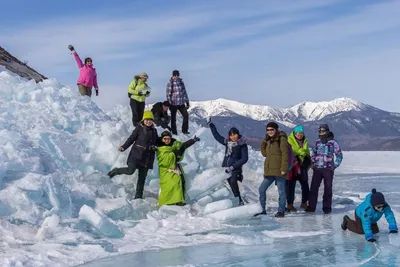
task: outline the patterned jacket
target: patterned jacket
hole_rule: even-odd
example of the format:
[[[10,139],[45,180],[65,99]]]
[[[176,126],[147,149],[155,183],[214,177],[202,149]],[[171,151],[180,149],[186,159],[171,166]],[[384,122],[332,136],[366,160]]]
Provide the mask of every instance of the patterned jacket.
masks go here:
[[[332,132],[329,132],[327,137],[325,141],[318,139],[315,143],[315,145],[312,150],[311,156],[311,160],[313,164],[314,168],[325,168],[336,169],[342,163],[343,155],[339,145],[334,139],[334,136]]]
[[[189,102],[189,100],[184,83],[180,77],[176,81],[171,78],[168,83],[167,85],[166,92],[166,98],[171,105],[176,106],[180,106],[185,105],[185,103]]]

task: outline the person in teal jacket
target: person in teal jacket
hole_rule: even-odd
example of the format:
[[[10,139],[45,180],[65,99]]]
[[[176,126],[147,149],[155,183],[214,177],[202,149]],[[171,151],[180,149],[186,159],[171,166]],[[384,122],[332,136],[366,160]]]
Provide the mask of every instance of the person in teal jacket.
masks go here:
[[[377,223],[381,218],[385,214],[386,219],[389,225],[389,230],[391,234],[398,234],[398,228],[396,222],[395,217],[388,203],[386,203],[384,196],[381,192],[377,192],[375,187],[370,194],[366,196],[366,200],[358,206],[355,211],[355,221],[350,219],[347,215],[343,217],[343,222],[341,226],[343,230],[349,229],[351,231],[358,234],[364,234],[367,241],[371,242],[375,242],[374,234],[378,233],[379,229]]]

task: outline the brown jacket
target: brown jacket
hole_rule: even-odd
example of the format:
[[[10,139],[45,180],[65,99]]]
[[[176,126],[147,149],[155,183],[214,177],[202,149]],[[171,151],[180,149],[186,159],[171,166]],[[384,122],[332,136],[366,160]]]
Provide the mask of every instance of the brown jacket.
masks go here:
[[[264,157],[266,157],[264,164],[264,176],[270,176],[268,177],[274,176],[287,178],[288,166],[288,149],[287,136],[285,132],[279,131],[272,138],[267,135],[264,139],[261,144],[261,152]],[[284,175],[280,174],[283,170],[286,174]]]

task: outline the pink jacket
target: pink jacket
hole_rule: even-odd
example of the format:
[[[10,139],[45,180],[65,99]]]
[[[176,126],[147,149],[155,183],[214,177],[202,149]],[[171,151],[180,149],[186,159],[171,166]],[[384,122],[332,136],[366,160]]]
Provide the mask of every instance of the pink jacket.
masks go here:
[[[85,86],[91,88],[94,86],[97,90],[98,89],[96,69],[91,66],[88,66],[84,64],[76,52],[73,53],[73,54],[76,61],[79,69],[80,69],[80,74],[77,83]]]

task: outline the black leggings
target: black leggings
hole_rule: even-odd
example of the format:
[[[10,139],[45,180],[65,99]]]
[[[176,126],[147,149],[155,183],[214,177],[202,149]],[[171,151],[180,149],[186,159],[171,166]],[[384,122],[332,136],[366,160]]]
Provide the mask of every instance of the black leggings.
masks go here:
[[[131,175],[135,173],[136,169],[140,170],[139,171],[136,189],[135,198],[135,199],[139,198],[143,198],[143,194],[145,181],[148,171],[148,169],[147,168],[139,167],[137,168],[135,163],[131,162],[128,162],[128,167],[121,168],[117,168],[117,173],[118,175],[122,174]]]

